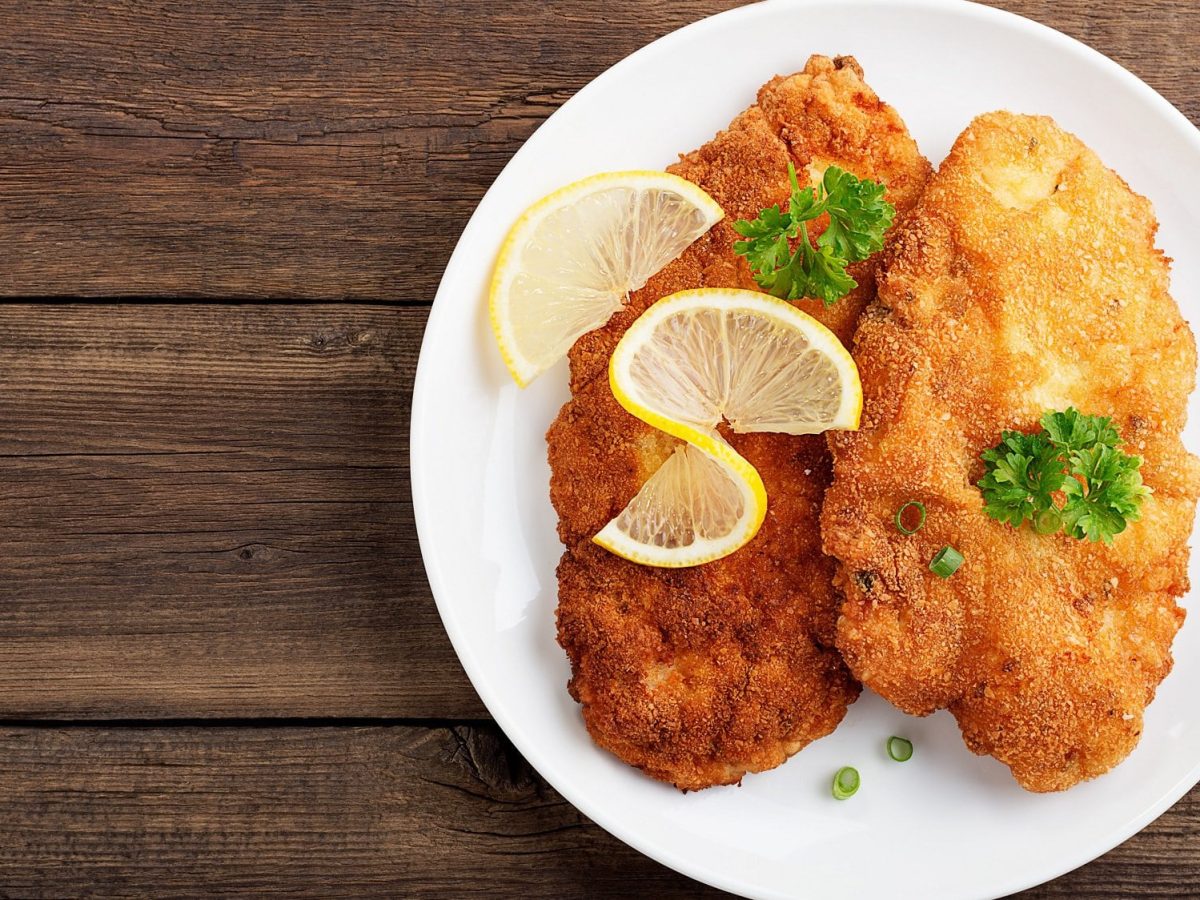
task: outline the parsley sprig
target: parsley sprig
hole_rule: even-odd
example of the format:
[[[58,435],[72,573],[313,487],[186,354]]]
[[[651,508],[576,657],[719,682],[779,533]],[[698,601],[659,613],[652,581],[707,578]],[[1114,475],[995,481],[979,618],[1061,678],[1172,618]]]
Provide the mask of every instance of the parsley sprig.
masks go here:
[[[789,300],[805,297],[820,298],[827,307],[857,287],[857,283],[845,270],[850,263],[861,261],[882,248],[884,232],[891,226],[896,209],[884,200],[884,185],[861,179],[833,165],[826,169],[820,185],[801,188],[794,165],[788,162],[788,174],[792,190],[786,213],[778,204],[763,210],[755,220],[740,220],[732,227],[747,240],[735,242],[734,251],[746,257],[758,285],[772,295]],[[805,224],[827,213],[830,223],[813,244]]]
[[[1062,412],[1047,412],[1041,419],[1042,430],[1029,435],[1018,431],[1003,431],[1000,443],[982,454],[987,470],[978,483],[985,499],[984,513],[1017,528],[1028,518],[1040,534],[1062,529],[1073,538],[1112,544],[1113,537],[1139,518],[1142,499],[1152,491],[1143,485],[1140,470],[1142,459],[1119,450],[1120,437],[1110,418],[1084,415],[1072,407]],[[1056,493],[1065,499],[1060,507],[1056,502]]]

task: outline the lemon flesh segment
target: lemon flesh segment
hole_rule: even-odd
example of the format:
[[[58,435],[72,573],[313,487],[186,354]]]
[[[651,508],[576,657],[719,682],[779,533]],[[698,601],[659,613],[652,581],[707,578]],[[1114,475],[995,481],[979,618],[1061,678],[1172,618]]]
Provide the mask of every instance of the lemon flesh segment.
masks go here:
[[[655,566],[691,566],[730,554],[753,538],[765,516],[766,496],[759,474],[720,437],[716,427],[724,420],[734,432],[778,432],[796,435],[857,428],[862,408],[861,382],[852,358],[834,334],[811,317],[783,301],[752,291],[705,289],[670,295],[649,308],[628,330],[610,358],[610,385],[616,398],[632,415],[687,442],[687,451],[676,453],[657,471],[624,510],[598,534],[595,541],[627,559]],[[736,495],[743,498],[740,508],[731,501]]]
[[[610,361],[610,381],[617,399],[634,415],[685,440],[692,432],[710,433],[723,418],[735,433],[770,432],[809,434],[857,428],[862,406],[861,384],[854,361],[835,335],[811,317],[784,301],[754,291],[705,289],[681,292],[657,302],[627,331]]]
[[[724,556],[751,539],[760,526],[766,510],[766,495],[757,472],[727,446],[725,453],[715,455],[690,444],[681,445],[641,488],[622,513],[611,521],[595,536],[595,542],[622,557],[643,564],[662,567],[694,566]]]
[[[564,356],[578,337],[606,323],[628,297],[724,216],[719,205],[697,185],[665,172],[620,172],[597,175],[566,187],[544,198],[524,213],[511,230],[501,250],[492,281],[489,302],[493,328],[505,362],[516,381],[523,386]]]

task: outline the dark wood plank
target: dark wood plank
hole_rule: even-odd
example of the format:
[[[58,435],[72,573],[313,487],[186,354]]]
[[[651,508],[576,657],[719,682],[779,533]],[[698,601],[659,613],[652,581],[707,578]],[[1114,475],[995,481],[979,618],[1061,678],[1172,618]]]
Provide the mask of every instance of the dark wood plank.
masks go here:
[[[1119,3],[1096,3],[1091,0],[981,0],[984,4],[1008,10],[1059,30],[1102,52],[1134,73],[1169,100],[1200,127],[1200,95],[1196,90],[1196,60],[1200,53],[1200,4],[1192,0],[1123,0]]]
[[[446,3],[247,0],[237,4],[196,4],[173,0],[140,3],[0,0],[0,234],[0,294],[42,294],[429,299],[463,225],[481,195],[524,139],[565,99],[613,63],[650,40],[693,20],[740,4],[735,0],[624,0],[595,4],[456,0]],[[1105,5],[1083,0],[1005,0],[994,3],[1051,24],[1123,62],[1200,122],[1194,60],[1200,55],[1200,5],[1188,0],[1143,0]]]
[[[483,713],[445,642],[421,573],[408,502],[404,451],[411,378],[424,310],[398,307],[0,305],[0,422],[0,593],[0,714],[11,717],[331,715],[474,716]],[[207,743],[192,730],[137,731],[125,744],[121,729],[30,729],[23,741],[53,741],[24,763],[0,741],[0,782],[6,769],[26,786],[9,827],[24,835],[18,844],[6,840],[0,811],[0,847],[17,847],[15,862],[0,855],[0,885],[53,895],[91,881],[118,891],[186,889],[195,880],[262,891],[294,871],[311,892],[327,892],[337,866],[361,867],[363,854],[376,854],[359,889],[466,890],[479,873],[462,869],[460,854],[477,854],[501,878],[523,879],[534,863],[546,894],[621,896],[623,876],[660,887],[663,896],[686,896],[692,888],[627,851],[562,808],[574,837],[565,852],[554,826],[517,815],[515,832],[495,829],[493,806],[459,808],[460,828],[497,832],[442,851],[407,863],[395,849],[418,841],[408,832],[443,819],[462,791],[418,796],[394,816],[389,846],[356,843],[358,833],[334,816],[306,838],[281,826],[271,803],[242,810],[231,827],[213,813],[208,824],[175,794],[201,783],[201,806],[277,790],[261,780],[280,732],[247,729],[250,750],[239,749],[241,729],[222,730]],[[1200,880],[1195,839],[1200,798],[1191,799],[1111,857],[1035,894],[1117,896],[1135,886],[1160,894]],[[334,764],[309,756],[289,761],[293,777],[308,767],[308,788],[287,791],[294,821],[310,816]],[[519,764],[510,746],[492,737],[470,750],[473,770],[496,771]],[[80,798],[40,781],[72,771]],[[327,745],[336,730],[304,731],[303,744]],[[302,869],[292,860],[329,845],[336,849]],[[182,879],[170,883],[152,863],[171,847],[165,863]],[[117,789],[111,781],[140,766],[142,781]],[[394,792],[415,778],[389,763]],[[189,775],[186,785],[152,780],[177,768]],[[232,841],[246,852],[227,864],[217,860]],[[101,811],[117,792],[123,821]],[[70,813],[76,825],[63,832],[52,818]],[[540,782],[531,796],[554,797]],[[197,753],[191,764],[171,754]]]
[[[424,312],[340,309],[0,312],[0,716],[481,715],[434,615],[412,538],[404,453],[412,365]],[[427,299],[472,205],[517,146],[556,105],[618,57],[659,33],[735,2],[621,3],[550,9],[528,0],[498,8],[481,0],[449,4],[0,4],[0,292]],[[197,884],[299,892],[696,896],[695,887],[606,839],[529,774],[529,787],[485,790],[445,778],[442,793],[418,794],[422,775],[389,743],[346,750],[339,731],[10,730],[0,737],[0,894],[194,893]],[[1200,49],[1200,6],[1188,1],[1005,0],[1013,8],[1089,42],[1131,68],[1200,122],[1193,63]],[[1031,893],[1034,898],[1200,895],[1197,793],[1103,860]],[[522,765],[489,728],[414,729],[401,742],[525,786]],[[462,816],[462,843],[442,843],[446,816]]]
[[[169,897],[235,892],[254,895],[438,897],[558,897],[627,896],[634,884],[643,897],[717,896],[648,860],[597,829],[539,779],[490,726],[447,728],[226,729],[0,729],[0,896],[41,897],[135,895]]]
[[[30,897],[141,895],[169,897],[230,892],[308,896],[607,898],[629,897],[686,898],[721,896],[641,856],[587,821],[538,777],[491,724],[446,727],[330,728],[0,728],[0,895]],[[1088,867],[1023,896],[1028,898],[1161,896],[1178,897],[1200,894],[1200,792],[1195,792],[1139,836]]]
[[[1120,846],[1095,861],[1055,880],[1017,895],[1022,900],[1057,900],[1061,898],[1087,898],[1091,900],[1127,900],[1131,898],[1200,898],[1200,792],[1198,786],[1154,822]]]
[[[407,471],[408,420],[412,380],[426,308],[379,306],[75,306],[0,305],[0,662],[0,717],[385,716],[479,716],[484,711],[457,664],[432,603],[414,530]]]
[[[545,4],[541,0],[432,2],[247,0],[229,5],[160,0],[140,3],[0,0],[0,281],[0,293],[113,295],[429,299],[470,211],[513,152],[554,109],[593,77],[643,44],[698,18],[739,4],[734,0],[615,0],[601,4]]]

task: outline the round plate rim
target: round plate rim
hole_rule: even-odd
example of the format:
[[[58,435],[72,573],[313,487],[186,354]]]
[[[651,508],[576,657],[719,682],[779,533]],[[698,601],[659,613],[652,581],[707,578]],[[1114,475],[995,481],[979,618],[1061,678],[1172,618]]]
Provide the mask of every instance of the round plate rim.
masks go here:
[[[767,15],[777,8],[862,7],[905,7],[917,13],[946,13],[1006,24],[1046,40],[1090,65],[1105,69],[1137,93],[1142,100],[1182,132],[1200,155],[1200,132],[1177,108],[1129,70],[1093,48],[1046,25],[1008,11],[963,0],[765,0],[731,9],[686,25],[647,44],[596,76],[546,119],[525,142],[493,182],[468,221],[447,264],[426,323],[414,383],[409,436],[411,486],[415,524],[424,565],[437,608],[452,645],[470,681],[494,720],[537,772],[569,802],[606,831],[642,853],[680,873],[720,889],[748,897],[747,886],[726,873],[678,856],[674,851],[643,838],[617,818],[595,807],[583,790],[561,774],[553,759],[541,753],[483,676],[482,669],[458,623],[432,543],[430,517],[435,500],[418,474],[425,469],[425,454],[419,439],[422,423],[428,421],[432,402],[427,351],[438,333],[445,307],[446,278],[482,224],[480,210],[509,167],[538,148],[541,137],[562,111],[586,99],[609,74],[635,64],[650,54],[661,54],[700,31],[716,28],[735,17]],[[1005,896],[1045,883],[1090,862],[1131,837],[1169,808],[1200,781],[1200,759],[1158,800],[1076,856],[1063,859],[1061,864],[1026,872],[963,900],[983,900]],[[790,895],[767,892],[754,895],[787,900]]]

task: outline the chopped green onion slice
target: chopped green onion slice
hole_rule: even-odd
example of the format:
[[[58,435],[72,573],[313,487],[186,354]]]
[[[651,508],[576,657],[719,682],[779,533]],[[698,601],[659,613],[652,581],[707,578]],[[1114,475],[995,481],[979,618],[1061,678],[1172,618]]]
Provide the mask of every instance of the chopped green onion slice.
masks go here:
[[[891,736],[887,742],[887,752],[890,758],[895,761],[900,762],[908,761],[913,756],[913,746],[912,742],[904,738],[896,736]]]
[[[964,556],[951,546],[946,545],[937,552],[931,561],[929,567],[933,573],[943,578],[948,578],[955,573],[964,561]]]
[[[1051,534],[1058,531],[1062,525],[1062,519],[1061,514],[1057,508],[1052,507],[1037,513],[1033,521],[1034,530],[1039,534],[1044,535]]]
[[[838,800],[844,800],[856,793],[860,785],[860,777],[858,772],[855,768],[847,766],[842,768],[835,774],[832,784],[832,793],[834,798]]]
[[[897,528],[902,534],[909,535],[914,534],[922,528],[925,523],[927,513],[924,505],[918,501],[908,501],[898,509],[895,515],[895,524]],[[905,526],[904,521],[905,514],[910,508],[914,508],[918,510],[918,517],[915,525],[911,529]]]

